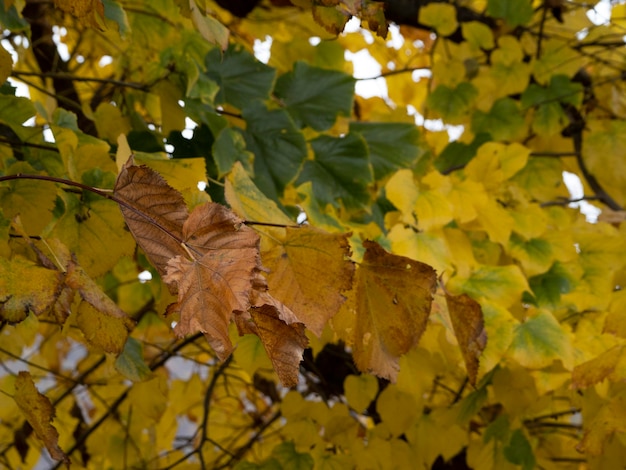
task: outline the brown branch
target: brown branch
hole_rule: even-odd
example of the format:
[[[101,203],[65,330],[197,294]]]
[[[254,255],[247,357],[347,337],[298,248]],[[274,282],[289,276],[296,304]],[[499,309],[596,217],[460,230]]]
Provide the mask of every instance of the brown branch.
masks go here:
[[[62,72],[40,72],[42,73],[13,70],[11,75],[21,80],[24,77],[34,77],[63,79],[78,82],[93,82],[112,85],[122,87],[131,88],[142,91],[149,91],[149,85],[135,82],[128,82],[111,78],[85,77],[77,76],[70,73]]]

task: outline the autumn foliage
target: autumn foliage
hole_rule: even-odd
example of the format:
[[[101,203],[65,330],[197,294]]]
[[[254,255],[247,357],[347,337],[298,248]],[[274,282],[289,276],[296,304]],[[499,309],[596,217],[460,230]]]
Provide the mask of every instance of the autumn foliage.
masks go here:
[[[221,1],[5,0],[0,7],[0,404],[0,468],[174,468],[299,469],[348,468],[596,469],[619,468],[626,458],[626,295],[626,217],[625,5],[619,2],[500,0],[473,1],[275,0]],[[371,71],[364,75],[357,68],[368,60]]]

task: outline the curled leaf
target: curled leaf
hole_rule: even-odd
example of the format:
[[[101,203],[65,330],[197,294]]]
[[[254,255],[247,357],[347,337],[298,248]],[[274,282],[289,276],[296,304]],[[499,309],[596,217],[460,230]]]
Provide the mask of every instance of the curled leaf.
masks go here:
[[[180,244],[182,240],[182,228],[185,221],[188,217],[188,211],[181,193],[170,187],[164,179],[156,172],[147,167],[134,165],[134,160],[132,156],[123,167],[116,181],[114,192],[115,196],[124,203],[120,207],[125,220],[136,241],[146,254],[148,258],[161,275],[165,274],[168,261],[176,256],[186,254]]]
[[[303,351],[308,346],[304,325],[300,323],[287,324],[280,317],[278,309],[274,306],[265,304],[260,307],[254,307],[250,309],[249,314],[238,318],[237,324],[241,333],[252,333],[259,337],[283,386],[290,387],[297,385],[298,380],[299,364],[302,359]]]
[[[15,391],[14,400],[39,439],[44,443],[52,458],[64,461],[69,468],[69,458],[58,445],[59,433],[51,423],[55,415],[55,410],[50,401],[47,397],[39,392],[35,386],[29,373],[25,371],[20,371],[15,382]]]
[[[454,296],[446,293],[446,301],[455,334],[465,362],[470,383],[475,386],[479,367],[479,358],[487,343],[487,339],[482,311],[480,304],[465,294]]]

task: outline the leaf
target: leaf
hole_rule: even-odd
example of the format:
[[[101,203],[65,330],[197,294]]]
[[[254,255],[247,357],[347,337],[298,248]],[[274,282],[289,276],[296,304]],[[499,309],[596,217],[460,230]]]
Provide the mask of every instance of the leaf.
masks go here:
[[[218,133],[212,148],[212,154],[216,164],[219,178],[221,178],[226,174],[232,170],[236,162],[240,162],[242,166],[251,172],[253,165],[254,155],[246,149],[245,141],[241,133],[229,128],[225,128]]]
[[[144,360],[142,343],[130,336],[127,340],[121,353],[115,360],[115,369],[125,377],[135,382],[143,381],[152,376],[152,372]]]
[[[536,462],[532,447],[521,429],[516,429],[512,435],[509,444],[503,449],[504,455],[509,462],[521,466],[523,470],[532,470],[535,466]]]
[[[603,352],[598,356],[575,367],[572,373],[572,388],[577,389],[584,389],[600,383],[608,378],[611,382],[619,382],[626,379],[626,356],[623,345],[617,345]]]
[[[464,119],[469,115],[470,107],[478,94],[477,89],[471,84],[467,82],[462,82],[454,88],[441,84],[427,97],[426,103],[427,107],[434,111],[443,119],[452,124],[463,123]]]
[[[559,323],[549,311],[541,310],[521,324],[517,326],[511,346],[512,357],[525,368],[540,368],[548,366],[555,360],[561,360],[566,368],[570,368],[573,357],[573,349],[569,338]]]
[[[241,220],[225,207],[215,203],[207,203],[195,208],[183,226],[183,240],[192,260],[179,255],[171,258],[167,265],[167,273],[162,279],[178,292],[178,302],[170,308],[169,312],[178,311],[181,315],[180,321],[175,328],[176,335],[182,336],[199,332],[203,333],[221,360],[226,359],[232,350],[232,344],[228,335],[228,326],[234,311],[245,312],[250,306],[250,296],[253,274],[260,266],[258,250],[259,239],[256,233],[242,224]]]
[[[104,6],[102,0],[54,0],[55,7],[56,7],[63,11],[72,15],[78,19],[80,23],[101,30],[98,19],[101,22],[104,17]]]
[[[9,52],[7,52],[5,48],[0,46],[0,84],[3,84],[11,74],[12,70],[13,63],[12,58]]]
[[[463,292],[475,299],[486,299],[500,304],[505,307],[509,307],[515,303],[520,301],[522,293],[528,289],[527,279],[516,265],[510,265],[508,266],[482,266],[471,274],[469,278],[465,279],[457,277],[451,278],[447,286],[448,289],[453,292]]]
[[[301,322],[288,324],[280,318],[279,311],[275,306],[265,304],[250,309],[250,315],[253,325],[249,326],[250,330],[259,337],[283,386],[288,387],[295,387],[298,383],[299,365],[302,359],[303,351],[308,346],[308,341],[304,332],[304,326]]]
[[[373,169],[375,179],[379,180],[399,169],[412,167],[426,161],[428,154],[427,148],[421,137],[421,133],[417,127],[411,124],[403,123],[379,122],[374,123],[368,122],[350,122],[350,133],[358,133],[365,139],[368,149],[370,163]]]
[[[60,272],[38,266],[32,262],[21,257],[15,257],[10,260],[0,256],[0,318],[1,322],[17,323],[22,321],[28,316],[29,312],[40,315],[50,310],[56,301],[62,289],[62,276]]]
[[[297,127],[308,126],[319,131],[327,130],[333,125],[338,115],[349,116],[352,111],[355,81],[353,77],[345,73],[312,66],[304,62],[296,62],[292,71],[281,76],[277,81],[274,92],[283,102]]]
[[[487,13],[491,16],[504,19],[508,24],[509,26],[513,27],[529,23],[533,16],[533,10],[531,2],[524,0],[488,0],[487,5]]]
[[[228,48],[229,38],[229,30],[221,23],[213,17],[201,13],[194,0],[189,0],[189,6],[193,24],[205,40],[213,44],[219,45],[222,51],[224,51]]]
[[[274,223],[287,225],[291,225],[293,222],[278,206],[273,200],[269,199],[257,188],[248,175],[241,164],[238,163],[233,166],[232,170],[227,177],[225,184],[225,196],[228,203],[234,211],[241,217],[250,221],[260,221],[268,223]]]
[[[280,444],[273,449],[271,454],[280,464],[282,468],[287,468],[291,470],[312,470],[314,466],[313,457],[308,453],[300,453],[296,451],[294,443],[290,441],[287,441]]]
[[[286,185],[294,179],[307,155],[306,143],[303,135],[295,127],[287,112],[283,110],[269,110],[261,103],[256,102],[246,107],[242,113],[247,125],[244,135],[248,148],[254,155],[254,182],[264,194],[272,199],[277,200]]]
[[[362,413],[367,410],[372,401],[376,398],[379,388],[378,381],[374,376],[364,374],[360,375],[350,375],[345,378],[344,385],[345,396],[349,406],[358,413]]]
[[[348,134],[343,137],[336,138],[323,135],[310,142],[316,157],[311,160],[306,160],[296,182],[298,184],[309,181],[313,182],[314,195],[322,205],[332,204],[337,206],[339,198],[347,208],[359,208],[369,206],[370,196],[368,192],[368,185],[374,181],[365,144],[359,136],[352,134]]]
[[[132,156],[124,166],[117,179],[114,192],[115,196],[126,203],[120,206],[123,216],[135,239],[150,261],[162,276],[166,273],[168,260],[185,253],[180,244],[183,240],[182,231],[183,225],[188,216],[188,211],[181,194],[169,186],[159,174],[145,166],[135,166]]]
[[[455,334],[465,362],[470,384],[475,386],[478,374],[480,357],[487,344],[488,340],[485,328],[482,310],[480,304],[465,294],[454,296],[446,293],[446,302]]]
[[[217,49],[211,50],[206,57],[207,76],[219,85],[219,91],[215,99],[216,103],[229,103],[240,110],[257,100],[267,99],[274,83],[275,75],[275,70],[256,60],[254,56],[240,47],[231,46],[223,53]]]
[[[363,259],[356,272],[356,323],[354,337],[354,357],[356,365],[361,371],[374,373],[394,381],[398,371],[398,358],[418,343],[427,323],[436,282],[436,273],[430,266],[408,258],[388,253],[375,242],[367,241],[362,243],[366,250]]]
[[[132,329],[133,323],[128,318],[122,317],[116,317],[104,312],[98,310],[88,302],[84,301],[79,305],[76,317],[76,322],[78,327],[81,331],[89,344],[108,353],[118,355],[122,352],[130,330]]]
[[[504,98],[496,100],[488,113],[477,110],[472,117],[471,129],[474,134],[487,133],[491,134],[494,140],[505,141],[515,140],[525,129],[525,121],[516,102],[509,98]]]
[[[333,6],[329,7],[314,4],[312,11],[313,16],[316,22],[322,26],[325,30],[334,35],[339,35],[343,30],[350,16],[340,11]]]
[[[15,381],[15,389],[14,400],[28,422],[32,427],[38,439],[43,442],[53,459],[63,461],[69,469],[70,462],[68,457],[58,445],[59,434],[55,427],[51,424],[55,416],[55,410],[48,398],[37,390],[29,373],[25,371],[20,371]]]
[[[5,182],[0,185],[0,205],[3,209],[4,216],[10,219],[19,214],[27,230],[34,235],[40,233],[51,219],[51,213],[57,193],[56,189],[51,185],[43,184],[38,181],[24,179]],[[6,168],[5,173],[9,175],[22,173],[29,174],[38,174],[27,162],[17,162]],[[0,95],[0,110],[2,106],[2,95]]]
[[[121,37],[123,38],[131,32],[129,21],[125,11],[121,4],[117,1],[113,0],[102,0],[104,7],[104,16],[108,19],[116,23]]]
[[[589,423],[585,425],[585,430],[581,442],[576,446],[576,450],[592,456],[598,456],[602,454],[605,446],[613,434],[617,432],[621,434],[626,433],[626,426],[622,417],[626,414],[626,397],[623,391],[608,398],[610,399],[597,409],[591,418]]]
[[[486,50],[494,49],[495,45],[493,31],[486,25],[478,21],[470,21],[468,22],[463,22],[461,25],[463,36],[467,42],[475,47]]]
[[[263,253],[263,263],[269,269],[268,284],[273,296],[279,299],[288,307],[295,312],[298,320],[306,325],[308,329],[319,336],[327,322],[339,309],[344,300],[342,293],[351,288],[354,269],[353,263],[346,260],[350,254],[350,248],[346,234],[330,234],[314,228],[304,226],[299,228],[287,228],[284,236],[274,240],[277,242],[268,251]],[[318,294],[324,292],[323,297]]]
[[[455,32],[458,26],[456,9],[453,5],[432,3],[422,6],[419,10],[418,22],[425,25],[430,26],[441,36],[448,36]]]

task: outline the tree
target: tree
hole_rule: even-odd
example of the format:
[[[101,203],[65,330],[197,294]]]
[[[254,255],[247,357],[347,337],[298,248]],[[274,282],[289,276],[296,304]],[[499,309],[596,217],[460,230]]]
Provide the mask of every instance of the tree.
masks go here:
[[[622,156],[626,148],[624,4],[616,2],[497,0],[456,2],[312,0],[227,1],[5,0],[0,9],[3,37],[0,52],[0,254],[0,461],[3,467],[142,468],[524,468],[617,468],[626,457],[625,319],[625,170]],[[382,68],[378,79],[387,84],[388,98],[358,97],[347,52],[367,52]],[[573,199],[564,182],[564,171],[581,179],[584,194]],[[365,29],[343,31],[352,16],[360,19]],[[579,211],[582,201],[601,215],[595,220]],[[270,49],[265,64],[254,55],[263,46]],[[16,96],[16,81],[28,89],[29,97]],[[592,22],[594,7],[610,15]]]

